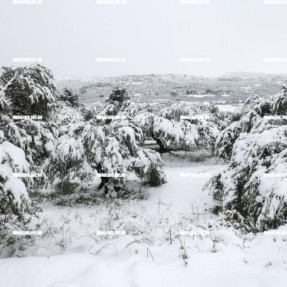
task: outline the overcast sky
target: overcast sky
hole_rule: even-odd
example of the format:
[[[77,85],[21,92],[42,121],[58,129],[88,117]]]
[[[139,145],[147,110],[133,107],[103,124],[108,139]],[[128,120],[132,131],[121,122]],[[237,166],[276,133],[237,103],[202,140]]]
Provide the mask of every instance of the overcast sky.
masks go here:
[[[252,72],[287,73],[287,5],[265,5],[263,0],[210,0],[210,5],[182,5],[179,0],[127,0],[126,5],[98,5],[95,0],[44,0],[42,5],[14,5],[11,0],[1,0],[0,5],[0,65],[13,65],[12,58],[35,57],[42,57],[42,64],[50,68],[56,77],[71,76],[87,77],[92,76],[109,76],[127,74],[170,73],[210,76],[216,76],[229,72],[245,71]],[[96,58],[125,58],[126,62],[114,63],[99,63]],[[180,62],[180,58],[208,58],[210,62]],[[279,58],[280,62],[265,62],[264,58]]]

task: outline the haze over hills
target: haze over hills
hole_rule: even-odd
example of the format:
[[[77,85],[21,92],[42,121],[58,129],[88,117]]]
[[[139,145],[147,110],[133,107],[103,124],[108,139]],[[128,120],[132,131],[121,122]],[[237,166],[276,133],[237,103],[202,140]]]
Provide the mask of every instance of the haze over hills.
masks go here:
[[[222,104],[239,103],[243,102],[246,98],[253,95],[264,96],[278,93],[282,84],[287,81],[287,75],[235,72],[237,73],[228,73],[216,78],[195,77],[190,75],[158,74],[136,75],[127,75],[112,77],[97,77],[82,79],[76,77],[56,80],[59,89],[66,87],[72,89],[74,92],[79,94],[80,98],[83,103],[91,103],[101,101],[108,96],[115,87],[125,88],[131,97],[135,97],[137,101],[145,102],[146,101],[158,101],[162,102],[179,101],[192,101],[200,102],[207,101]]]
[[[257,78],[264,78],[281,77],[286,78],[287,76],[287,74],[275,74],[267,73],[251,72],[247,72],[240,71],[236,72],[232,72],[223,74],[218,77],[219,78],[224,79],[222,78],[228,79],[232,78],[232,79],[236,78],[240,79]]]

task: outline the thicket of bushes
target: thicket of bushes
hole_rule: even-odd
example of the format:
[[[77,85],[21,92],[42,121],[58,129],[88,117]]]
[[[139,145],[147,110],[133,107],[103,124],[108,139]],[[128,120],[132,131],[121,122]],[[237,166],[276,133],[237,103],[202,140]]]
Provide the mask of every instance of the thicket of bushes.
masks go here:
[[[179,149],[190,150],[203,147],[228,163],[226,170],[212,178],[206,188],[211,191],[217,204],[213,211],[223,212],[229,220],[248,231],[260,231],[276,227],[286,221],[287,210],[285,185],[286,178],[272,178],[265,175],[273,173],[285,173],[287,165],[287,119],[265,120],[265,116],[274,116],[287,115],[287,103],[286,86],[279,95],[264,98],[254,97],[248,99],[240,113],[232,114],[222,114],[214,105],[206,103],[202,105],[177,103],[169,107],[151,103],[139,104],[131,102],[125,89],[115,89],[108,98],[102,109],[80,105],[78,96],[66,88],[61,94],[56,88],[51,71],[39,64],[28,67],[13,68],[3,67],[0,77],[0,227],[7,236],[15,229],[23,229],[36,212],[36,208],[30,196],[48,188],[53,196],[58,193],[64,196],[75,192],[81,195],[87,191],[101,194],[106,197],[124,196],[131,191],[126,184],[130,175],[135,176],[145,185],[158,186],[166,182],[162,161],[159,153],[143,147],[145,139],[155,139],[161,152]],[[43,176],[39,178],[25,177],[15,177],[14,173],[39,173]],[[128,177],[107,177],[102,174],[123,174]],[[80,202],[86,201],[82,196]]]

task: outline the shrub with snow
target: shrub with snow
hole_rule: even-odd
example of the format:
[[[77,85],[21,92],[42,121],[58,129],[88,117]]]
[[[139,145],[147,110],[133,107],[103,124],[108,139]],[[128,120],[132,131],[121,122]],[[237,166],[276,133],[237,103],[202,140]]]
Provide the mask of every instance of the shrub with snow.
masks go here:
[[[82,140],[82,133],[86,124],[85,117],[85,111],[81,111],[77,108],[73,108],[64,104],[59,104],[56,110],[55,120],[57,125],[59,128],[59,132],[52,151],[50,159],[46,164],[44,169],[47,176],[52,185],[63,182],[78,182],[91,181],[94,175],[93,168],[88,164]]]
[[[20,178],[15,176],[16,173],[24,173],[29,171],[29,165],[25,158],[23,150],[4,140],[4,136],[2,131],[0,131],[0,226],[2,239],[7,235],[6,232],[10,232],[13,230],[18,230],[24,227],[25,223],[29,220],[29,216],[32,212],[31,204],[26,185],[30,184],[24,181]]]
[[[206,187],[210,190],[228,218],[233,221],[239,226],[245,229],[253,231],[260,231],[278,227],[282,223],[286,222],[287,210],[286,184],[287,156],[287,120],[282,117],[287,115],[287,97],[285,92],[277,95],[263,98],[256,97],[250,98],[246,101],[242,111],[242,116],[240,120],[231,124],[231,126],[224,130],[219,137],[218,143],[219,155],[228,157],[230,155],[230,163],[224,172],[213,177]],[[273,119],[269,118],[273,115]]]
[[[218,109],[211,104],[206,103],[202,105],[182,103],[177,103],[168,108],[160,109],[157,113],[147,112],[142,112],[135,116],[135,121],[140,125],[144,132],[146,138],[153,138],[158,144],[160,148],[160,152],[179,149],[186,150],[191,150],[195,148],[203,147],[213,152],[216,138],[224,125],[224,123],[219,117]]]
[[[78,107],[80,105],[79,102],[79,96],[73,93],[73,91],[67,88],[64,88],[62,92],[59,97],[59,100],[68,103],[73,107]]]
[[[123,116],[120,111],[123,100],[120,105],[118,101],[110,102],[99,114],[94,110],[88,110],[92,115],[86,118],[86,108],[76,109],[62,105],[57,112],[57,124],[61,127],[58,140],[50,162],[47,169],[52,179],[57,182],[61,181],[76,182],[80,183],[87,182],[93,182],[97,184],[99,188],[104,190],[107,196],[117,196],[126,190],[125,186],[126,178],[133,174],[142,180],[143,183],[151,184],[153,186],[159,185],[165,182],[165,176],[163,172],[163,164],[159,155],[153,151],[141,148],[139,144],[143,142],[143,134],[141,128],[129,117]],[[118,118],[110,118],[114,116],[118,116]]]
[[[5,94],[5,98],[9,104],[9,109],[12,116],[19,115],[21,116],[26,115],[40,115],[46,121],[49,117],[55,102],[56,87],[54,85],[52,72],[48,69],[38,64],[26,67],[3,67],[2,69],[0,78],[1,92]]]
[[[51,116],[55,103],[56,93],[56,89],[53,83],[53,77],[51,72],[47,69],[39,65],[33,65],[29,67],[4,67],[0,76],[0,202],[1,216],[0,223],[2,228],[10,234],[11,229],[15,230],[24,228],[29,219],[31,214],[34,214],[35,208],[31,205],[30,196],[40,185],[44,183],[45,178],[44,174],[41,180],[26,176],[14,177],[18,173],[42,173],[41,169],[53,148],[53,144],[56,131],[56,126],[48,122]],[[4,238],[7,235],[3,233]]]
[[[130,98],[127,93],[125,89],[115,88],[109,96],[107,100],[107,102],[111,103],[115,105],[120,105],[120,106],[126,101],[130,99]]]
[[[4,67],[0,78],[0,95],[2,95],[3,109],[1,115],[0,128],[4,133],[6,140],[24,150],[26,158],[31,165],[42,165],[45,158],[47,158],[53,147],[54,138],[57,132],[57,127],[50,121],[55,104],[56,94],[56,89],[53,83],[53,77],[51,72],[45,67],[38,65],[33,65],[29,67],[20,67],[16,68]]]

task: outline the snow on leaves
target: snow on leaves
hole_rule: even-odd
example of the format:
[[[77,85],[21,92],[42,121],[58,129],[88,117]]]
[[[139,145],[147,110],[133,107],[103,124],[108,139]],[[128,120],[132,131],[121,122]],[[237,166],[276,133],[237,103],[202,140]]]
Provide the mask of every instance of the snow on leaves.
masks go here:
[[[223,156],[230,157],[230,162],[225,172],[212,178],[207,187],[222,207],[226,214],[231,215],[231,219],[245,229],[255,231],[261,231],[276,227],[286,221],[287,209],[286,185],[287,155],[286,151],[287,145],[287,120],[283,118],[277,119],[276,116],[287,114],[287,102],[286,95],[281,93],[277,95],[264,98],[254,97],[247,100],[242,110],[242,114],[241,119],[237,122],[232,123],[229,127],[223,130],[217,141],[218,155]],[[275,120],[266,118],[271,115],[275,116]],[[276,177],[276,174],[283,175]]]

